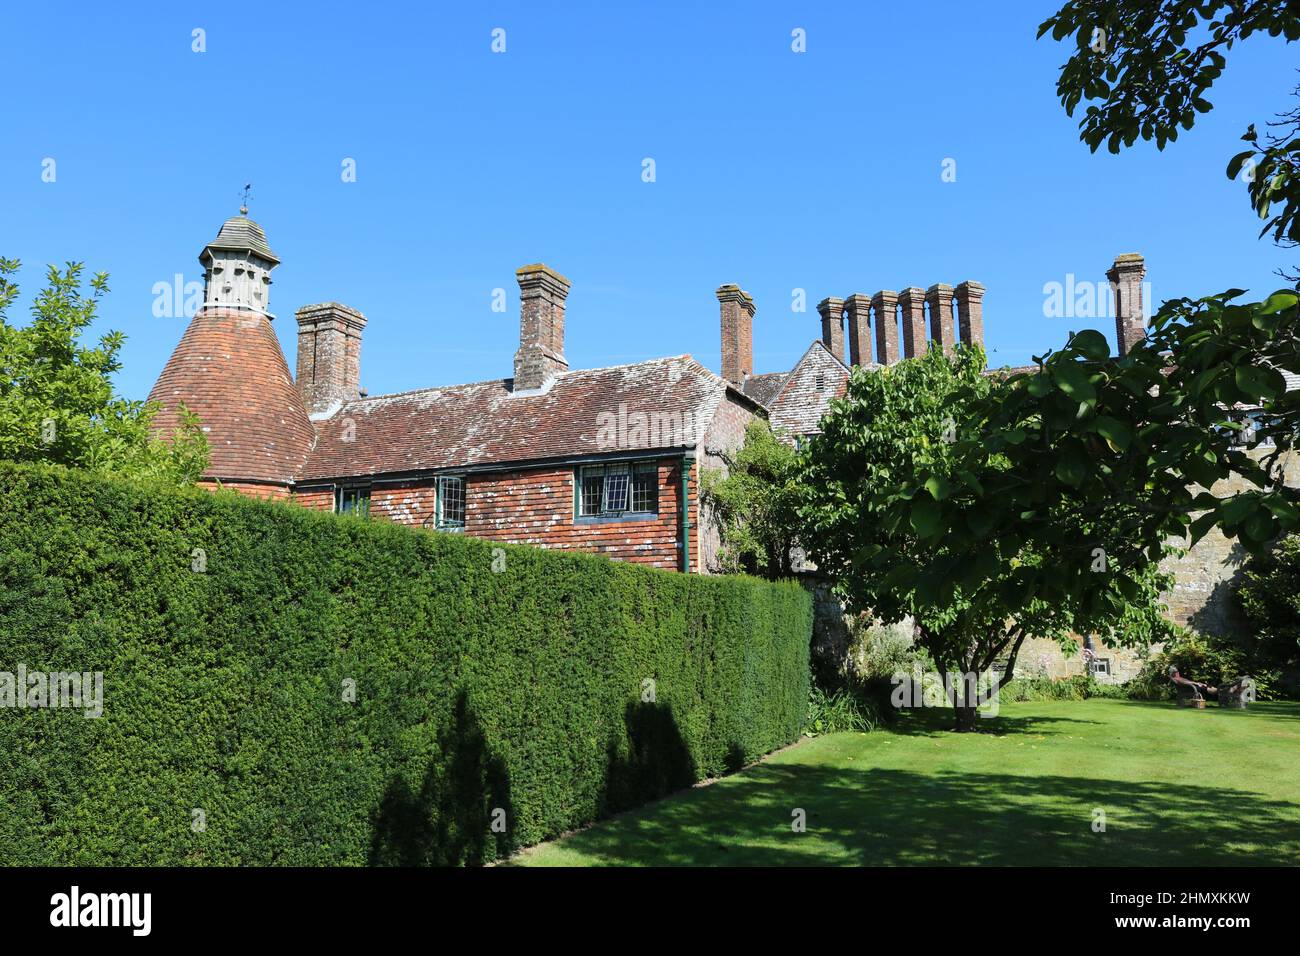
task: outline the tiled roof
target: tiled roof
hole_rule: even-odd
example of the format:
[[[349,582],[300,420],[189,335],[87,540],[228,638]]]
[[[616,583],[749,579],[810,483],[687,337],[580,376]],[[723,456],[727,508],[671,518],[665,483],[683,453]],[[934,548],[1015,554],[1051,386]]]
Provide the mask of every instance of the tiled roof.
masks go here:
[[[278,264],[279,260],[271,250],[262,227],[256,222],[242,215],[229,218],[223,224],[216,239],[209,243],[206,248],[236,251],[253,251],[263,258]]]
[[[345,403],[330,418],[316,421],[318,441],[299,481],[464,467],[608,453],[613,451],[698,445],[729,387],[726,382],[687,354],[621,366],[559,373],[550,387],[540,392],[514,394],[510,378],[364,398]],[[600,439],[601,421],[617,420],[621,411],[631,426],[622,432],[629,439],[612,444]],[[635,413],[658,417],[660,434],[637,442]],[[606,412],[614,419],[597,419]]]
[[[788,374],[778,392],[769,404],[772,429],[788,435],[799,435],[815,433],[832,400],[844,393],[850,371],[848,367],[828,350],[820,340],[814,341]],[[865,367],[872,369],[880,367],[873,364]]]
[[[764,373],[747,377],[743,384],[742,390],[747,396],[764,405],[769,405],[780,391],[788,376],[789,372],[777,372],[775,373]]]
[[[156,433],[169,436],[179,422],[178,407],[181,402],[200,417],[210,446],[210,463],[206,477],[289,483],[302,468],[315,436],[300,395],[295,387],[269,319],[252,311],[204,309],[195,316],[148,396],[163,406],[153,421]]]

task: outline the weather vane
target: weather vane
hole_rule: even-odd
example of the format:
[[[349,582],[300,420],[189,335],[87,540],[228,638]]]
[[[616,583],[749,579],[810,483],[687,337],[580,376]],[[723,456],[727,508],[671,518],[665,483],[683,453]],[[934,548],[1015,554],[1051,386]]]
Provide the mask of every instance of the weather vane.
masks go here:
[[[246,183],[243,190],[240,210],[240,214],[247,217],[248,211],[248,201],[250,197],[251,187],[251,183]]]

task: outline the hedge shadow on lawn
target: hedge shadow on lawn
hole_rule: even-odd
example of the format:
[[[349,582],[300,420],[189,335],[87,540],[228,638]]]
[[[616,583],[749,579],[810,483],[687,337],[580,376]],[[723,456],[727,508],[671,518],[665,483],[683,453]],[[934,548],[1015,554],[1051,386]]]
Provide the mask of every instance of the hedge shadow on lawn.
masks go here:
[[[999,714],[992,717],[978,719],[976,732],[997,734],[1021,734],[1052,735],[1068,732],[1070,728],[1058,726],[1068,724],[1101,724],[1101,721],[1068,717],[1041,715],[1006,716]],[[902,711],[899,719],[889,725],[890,732],[902,736],[946,737],[953,733],[954,715],[951,708],[910,708]]]
[[[564,848],[599,863],[638,862],[653,865],[976,865],[1167,866],[1293,865],[1300,852],[1300,814],[1295,806],[1248,792],[1209,787],[1097,780],[1074,777],[916,772],[878,769],[864,771],[768,763],[715,786],[698,789],[566,838]],[[807,812],[807,833],[793,833],[790,814],[797,807]],[[1098,806],[1106,811],[1106,832],[1092,832],[1093,812]]]

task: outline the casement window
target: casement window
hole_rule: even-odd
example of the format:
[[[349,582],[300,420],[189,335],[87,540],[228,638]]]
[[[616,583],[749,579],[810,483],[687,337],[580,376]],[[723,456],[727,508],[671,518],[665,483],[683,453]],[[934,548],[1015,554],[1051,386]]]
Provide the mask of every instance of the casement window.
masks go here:
[[[1109,658],[1095,658],[1089,662],[1089,671],[1094,675],[1111,675],[1111,662]]]
[[[1261,447],[1274,447],[1275,443],[1272,438],[1258,438],[1257,431],[1266,423],[1262,414],[1258,409],[1233,416],[1244,428],[1231,436],[1232,446],[1236,448]]]
[[[369,487],[361,486],[342,486],[336,489],[335,502],[335,514],[352,514],[363,518],[368,517],[371,492]]]
[[[654,514],[658,513],[658,466],[654,463],[631,463],[623,462],[579,467],[576,493],[578,517],[592,517]]]
[[[463,530],[466,516],[465,479],[461,476],[441,476],[437,479],[436,498],[436,527],[441,530]]]

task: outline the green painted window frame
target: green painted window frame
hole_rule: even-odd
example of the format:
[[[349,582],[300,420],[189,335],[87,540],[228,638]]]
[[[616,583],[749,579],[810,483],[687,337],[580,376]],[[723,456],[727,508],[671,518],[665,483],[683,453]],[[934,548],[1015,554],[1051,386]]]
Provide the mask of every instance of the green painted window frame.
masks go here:
[[[449,531],[463,531],[465,526],[467,501],[467,483],[464,475],[444,475],[438,477],[436,483],[435,512],[435,526],[438,530]],[[448,518],[445,507],[450,499],[454,504],[458,499],[459,507],[453,511],[453,516]],[[449,489],[457,490],[449,494]],[[454,515],[458,510],[459,518]]]
[[[574,516],[577,521],[625,520],[652,517],[659,515],[659,464],[655,461],[614,461],[604,463],[578,466],[575,470]]]
[[[341,485],[336,487],[334,509],[336,514],[351,514],[364,519],[368,519],[370,511],[371,489],[369,485]]]

